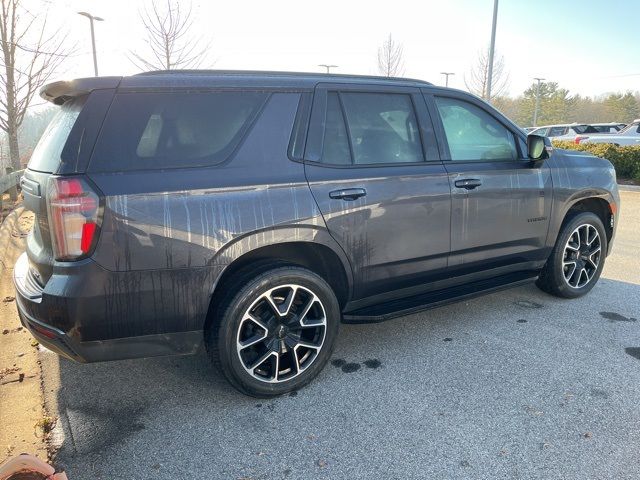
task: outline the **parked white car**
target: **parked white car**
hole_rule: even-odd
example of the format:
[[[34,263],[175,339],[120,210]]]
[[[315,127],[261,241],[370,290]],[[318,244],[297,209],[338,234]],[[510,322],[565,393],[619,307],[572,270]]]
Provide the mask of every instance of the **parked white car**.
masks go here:
[[[593,123],[589,125],[594,127],[597,131],[604,134],[613,133],[613,134],[617,133],[627,126],[627,124],[623,123],[609,122],[611,123]]]
[[[590,134],[601,134],[598,130],[592,126],[587,124],[579,124],[576,123],[572,124],[565,124],[541,126],[529,132],[529,134],[544,136],[556,140],[564,140],[573,141],[577,135]]]
[[[590,143],[608,143],[622,146],[629,145],[640,145],[640,119],[636,119],[630,124],[618,133],[612,134],[580,135],[575,137],[575,144]]]

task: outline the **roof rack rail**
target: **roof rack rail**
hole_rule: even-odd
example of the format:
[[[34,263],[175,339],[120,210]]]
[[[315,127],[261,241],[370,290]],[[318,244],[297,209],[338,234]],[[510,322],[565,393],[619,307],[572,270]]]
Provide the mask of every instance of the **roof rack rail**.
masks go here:
[[[288,77],[305,76],[334,78],[348,78],[380,80],[412,82],[421,83],[427,85],[433,85],[432,83],[424,80],[401,77],[390,77],[370,75],[346,74],[307,72],[281,71],[238,70],[195,69],[177,69],[173,70],[158,70],[143,72],[133,75],[136,76],[161,75],[227,75],[231,76],[235,75],[258,76],[277,76]]]

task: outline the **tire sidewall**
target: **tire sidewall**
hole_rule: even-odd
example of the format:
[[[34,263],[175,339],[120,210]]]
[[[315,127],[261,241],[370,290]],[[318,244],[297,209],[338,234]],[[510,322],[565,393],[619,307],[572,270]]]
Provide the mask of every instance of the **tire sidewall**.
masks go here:
[[[218,348],[220,365],[224,374],[236,388],[249,395],[260,397],[277,396],[300,388],[308,383],[322,370],[332,353],[340,322],[340,308],[334,293],[328,284],[315,273],[299,267],[281,267],[262,274],[247,283],[230,302],[220,320],[218,336]],[[308,289],[318,297],[324,306],[326,318],[326,329],[324,343],[315,360],[304,372],[289,381],[271,384],[255,379],[243,367],[237,352],[237,334],[243,315],[255,300],[261,295],[272,288],[287,284],[296,284]]]
[[[597,283],[604,267],[608,243],[605,230],[601,220],[596,214],[589,212],[583,212],[573,217],[565,224],[556,244],[553,259],[552,271],[553,281],[556,283],[557,289],[562,296],[569,298],[576,298],[587,294]],[[595,228],[600,236],[601,248],[601,257],[596,272],[588,283],[584,286],[580,288],[574,288],[569,286],[564,278],[563,267],[564,249],[569,238],[576,228],[584,224],[589,224]]]

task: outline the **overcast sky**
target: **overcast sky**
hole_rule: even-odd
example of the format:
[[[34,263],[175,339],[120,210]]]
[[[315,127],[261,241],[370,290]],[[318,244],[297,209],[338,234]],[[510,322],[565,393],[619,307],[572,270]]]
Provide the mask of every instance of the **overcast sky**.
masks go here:
[[[493,0],[342,1],[326,0],[317,2],[281,1],[202,0],[193,2],[195,17],[194,34],[204,34],[209,42],[209,57],[202,67],[266,70],[321,71],[318,63],[338,64],[337,73],[377,74],[377,48],[390,32],[404,47],[405,76],[423,79],[438,84],[443,83],[442,71],[456,72],[449,85],[464,89],[464,75],[468,73],[480,50],[489,47]],[[640,0],[500,0],[496,44],[497,52],[503,56],[510,80],[509,93],[517,96],[539,76],[557,82],[575,94],[589,95],[640,90],[640,58],[638,46],[638,22],[640,18]],[[95,24],[100,75],[127,75],[140,71],[127,59],[130,49],[143,51],[144,31],[137,12],[148,2],[141,0],[53,0],[49,22],[65,25],[70,41],[78,43],[78,54],[68,60],[63,78],[91,76],[93,71],[88,20],[75,12],[85,10],[106,20]]]

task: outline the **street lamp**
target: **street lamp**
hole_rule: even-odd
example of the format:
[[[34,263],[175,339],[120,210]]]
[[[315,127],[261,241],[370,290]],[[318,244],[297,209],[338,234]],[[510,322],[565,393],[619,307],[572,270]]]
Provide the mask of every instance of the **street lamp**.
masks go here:
[[[448,79],[450,75],[455,75],[455,73],[453,72],[441,72],[441,74],[445,76],[445,87],[448,87]]]
[[[333,68],[338,68],[338,66],[337,65],[325,64],[319,64],[318,66],[326,68],[326,72],[327,74],[330,73],[330,69]]]
[[[490,44],[488,64],[487,93],[487,102],[491,104],[491,89],[492,85],[493,65],[495,46],[496,26],[497,20],[498,4],[498,0],[494,0],[493,20],[492,25],[491,42]]]
[[[96,52],[95,42],[94,25],[94,21],[104,21],[104,19],[100,17],[94,16],[87,12],[76,12],[80,15],[84,16],[88,18],[90,22],[91,37],[93,54],[94,72],[95,76],[98,76],[98,72]]]
[[[536,94],[536,99],[534,112],[533,123],[533,127],[537,127],[537,120],[539,107],[540,93],[540,87],[541,81],[542,81],[546,80],[543,78],[535,78],[533,79],[537,81]]]

